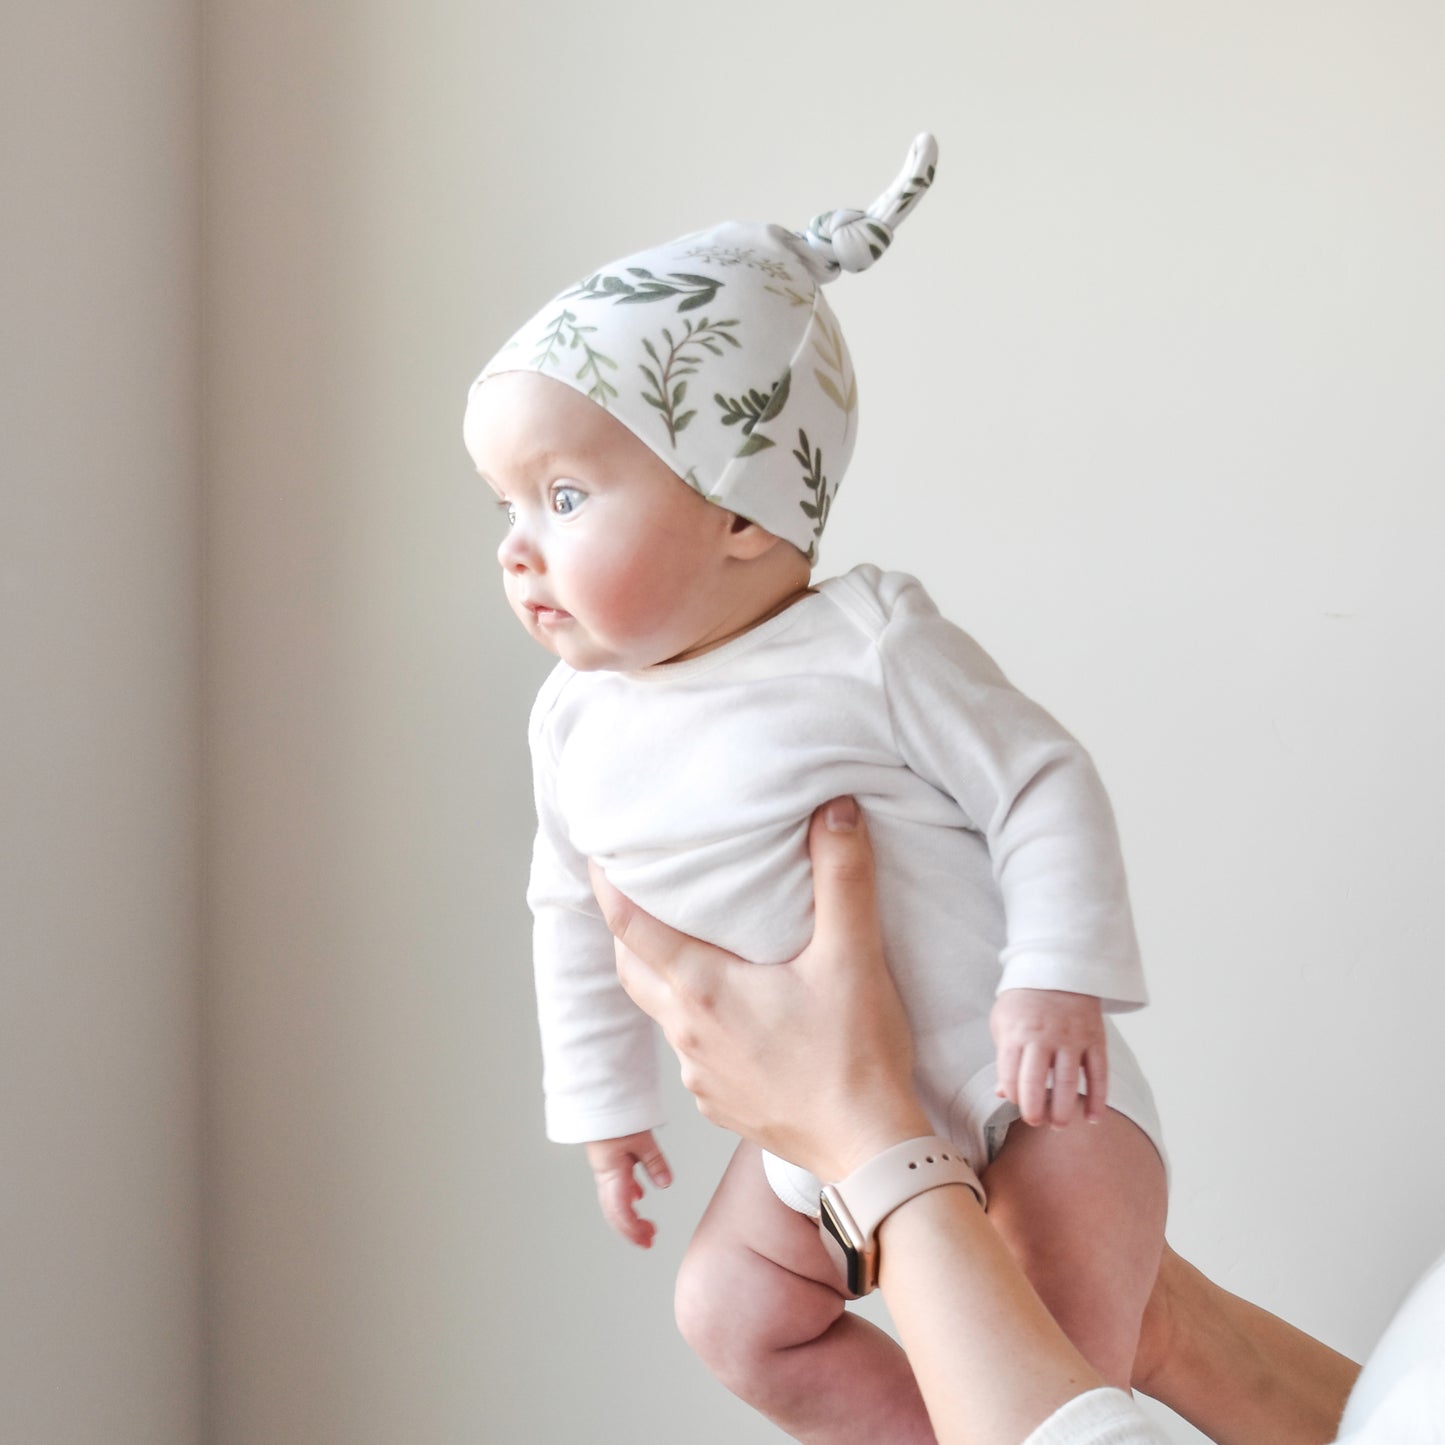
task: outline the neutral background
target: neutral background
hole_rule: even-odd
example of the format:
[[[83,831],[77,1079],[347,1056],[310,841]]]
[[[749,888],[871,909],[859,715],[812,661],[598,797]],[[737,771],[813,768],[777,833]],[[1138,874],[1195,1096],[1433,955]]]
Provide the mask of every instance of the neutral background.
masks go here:
[[[531,826],[523,721],[546,664],[505,612],[492,560],[499,524],[459,445],[465,387],[510,327],[569,279],[627,250],[732,215],[802,224],[816,209],[871,200],[925,125],[940,137],[940,181],[880,268],[833,290],[861,374],[862,438],[822,558],[830,572],[864,558],[911,571],[1093,749],[1118,805],[1156,1004],[1130,1028],[1159,1093],[1174,1157],[1173,1241],[1220,1280],[1359,1355],[1441,1241],[1440,1070],[1445,544],[1445,14],[1433,1],[795,5],[328,0],[59,0],[5,7],[0,377],[0,1438],[20,1445],[743,1442],[778,1438],[705,1377],[673,1332],[673,1268],[727,1149],[680,1098],[666,1139],[679,1173],[653,1254],[631,1252],[601,1225],[580,1155],[542,1141],[522,888]]]

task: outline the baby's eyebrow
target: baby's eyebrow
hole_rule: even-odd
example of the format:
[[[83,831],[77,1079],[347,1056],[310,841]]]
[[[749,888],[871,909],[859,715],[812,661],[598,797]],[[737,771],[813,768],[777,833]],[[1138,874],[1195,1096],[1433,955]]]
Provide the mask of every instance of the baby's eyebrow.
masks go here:
[[[564,464],[565,455],[553,446],[543,445],[515,460],[510,469],[516,474],[524,478],[544,472],[549,472]],[[477,475],[489,486],[501,496],[505,491],[498,482],[480,467],[476,467]]]

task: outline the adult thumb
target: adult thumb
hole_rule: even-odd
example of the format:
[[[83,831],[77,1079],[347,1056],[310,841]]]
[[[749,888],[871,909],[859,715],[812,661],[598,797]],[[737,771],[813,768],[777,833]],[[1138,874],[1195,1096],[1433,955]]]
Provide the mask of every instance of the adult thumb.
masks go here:
[[[848,796],[832,799],[816,810],[810,823],[809,844],[813,876],[815,916],[814,944],[847,944],[851,950],[881,945],[877,915],[875,865],[867,829],[855,800]]]

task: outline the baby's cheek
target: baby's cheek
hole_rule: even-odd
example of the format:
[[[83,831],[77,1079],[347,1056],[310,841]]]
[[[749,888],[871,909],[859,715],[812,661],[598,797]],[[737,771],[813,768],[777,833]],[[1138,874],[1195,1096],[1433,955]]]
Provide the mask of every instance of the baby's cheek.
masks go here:
[[[588,610],[599,631],[619,639],[634,637],[647,631],[659,621],[653,582],[644,560],[634,565],[599,569],[591,579],[586,591]]]

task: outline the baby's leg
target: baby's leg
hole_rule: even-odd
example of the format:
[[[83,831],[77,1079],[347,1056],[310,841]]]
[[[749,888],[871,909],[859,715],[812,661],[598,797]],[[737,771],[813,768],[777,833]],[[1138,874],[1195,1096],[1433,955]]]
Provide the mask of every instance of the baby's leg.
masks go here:
[[[814,1445],[932,1445],[935,1439],[906,1358],[894,1341],[869,1323],[847,1313],[836,1272],[822,1246],[816,1223],[788,1208],[771,1192],[757,1147],[743,1143],[736,1152],[696,1232],[679,1273],[676,1296],[677,1321],[683,1335],[720,1381],[796,1439]]]
[[[984,1178],[989,1197],[989,1216],[1059,1325],[1107,1382],[1128,1390],[1144,1312],[1160,1265],[1167,1200],[1164,1171],[1159,1155],[1146,1135],[1126,1117],[1111,1108],[1096,1126],[1083,1121],[1081,1100],[1074,1121],[1061,1130],[1015,1123]]]

